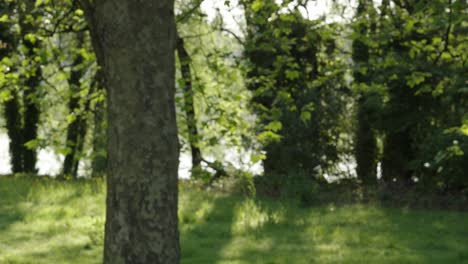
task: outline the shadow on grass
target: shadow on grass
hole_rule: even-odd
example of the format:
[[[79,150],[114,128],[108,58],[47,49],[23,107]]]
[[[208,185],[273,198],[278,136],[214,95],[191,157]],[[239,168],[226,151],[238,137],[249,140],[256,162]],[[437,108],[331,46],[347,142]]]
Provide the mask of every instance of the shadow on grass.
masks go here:
[[[390,253],[395,251],[404,252],[406,256],[413,256],[420,261],[416,263],[463,263],[468,264],[468,214],[463,212],[436,210],[421,210],[399,209],[392,208],[383,210],[387,224],[380,229],[388,238],[388,242],[381,247]]]
[[[238,243],[241,249],[238,257],[239,263],[259,263],[272,264],[293,263],[298,264],[307,263],[321,263],[316,261],[317,251],[314,236],[308,236],[307,231],[310,224],[307,220],[306,213],[308,210],[299,207],[290,201],[276,201],[257,199],[250,202],[255,209],[253,214],[257,214],[260,222],[247,224],[239,233],[240,237]]]
[[[312,263],[314,252],[313,244],[304,239],[301,230],[306,222],[296,223],[292,220],[288,217],[294,218],[296,211],[287,209],[289,207],[267,202],[259,201],[234,195],[208,196],[201,192],[198,198],[182,201],[183,209],[180,215],[182,246],[182,263],[271,263]]]
[[[11,255],[3,259],[1,263],[22,264],[47,264],[51,263],[70,264],[97,264],[102,263],[102,259],[96,257],[96,253],[94,249],[90,249],[86,248],[81,245],[59,245],[44,247],[38,246],[25,249],[21,252],[21,255]]]
[[[102,183],[95,181],[73,181],[61,182],[51,179],[40,177],[1,177],[0,182],[0,263],[99,263],[102,249],[102,215],[103,211],[102,202]],[[93,259],[99,259],[94,262]]]
[[[24,219],[26,212],[20,208],[20,204],[26,201],[32,187],[27,181],[15,178],[14,176],[2,176],[0,179],[0,238],[1,236],[1,232],[9,228],[13,224]]]
[[[292,202],[277,200],[243,198],[233,195],[211,196],[201,192],[199,197],[192,196],[184,201],[184,209],[180,218],[182,229],[182,263],[254,263],[275,264],[292,263],[296,264],[321,263],[425,263],[468,263],[468,214],[464,212],[457,212],[429,210],[425,211],[385,208],[377,205],[347,204],[336,205],[332,203],[307,208],[303,208]]]
[[[468,214],[462,212],[399,210],[359,205],[334,206],[333,204],[305,209],[292,205],[279,206],[277,202],[269,202],[255,201],[257,208],[273,217],[261,225],[248,231],[245,239],[239,239],[247,246],[239,247],[243,254],[238,257],[239,263],[305,263],[419,263],[423,264],[436,263],[468,263],[468,253],[465,249],[468,245]]]
[[[223,258],[223,248],[227,246],[232,239],[232,227],[236,205],[243,201],[237,197],[225,196],[211,196],[201,192],[195,197],[191,196],[182,202],[184,209],[180,216],[182,255],[182,263],[216,263]]]

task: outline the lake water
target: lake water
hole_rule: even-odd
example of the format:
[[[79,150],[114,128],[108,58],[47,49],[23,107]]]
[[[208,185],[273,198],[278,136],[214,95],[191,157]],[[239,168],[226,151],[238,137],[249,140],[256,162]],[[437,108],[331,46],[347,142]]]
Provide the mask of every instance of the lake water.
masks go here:
[[[38,170],[39,175],[57,175],[61,169],[64,157],[61,155],[57,154],[51,149],[42,149],[38,151],[38,161],[36,167]],[[257,174],[262,173],[263,169],[261,163],[251,164],[250,159],[250,151],[245,151],[240,153],[234,149],[227,148],[224,152],[223,160],[227,161],[237,168]],[[338,180],[344,177],[356,177],[355,169],[356,165],[353,158],[349,158],[337,165],[338,174],[332,175],[326,173],[322,173],[323,177],[330,182]],[[4,133],[0,133],[0,175],[11,173],[10,157],[9,152],[9,137]],[[179,178],[190,178],[191,160],[191,156],[187,153],[181,153],[179,167]],[[88,159],[80,162],[78,172],[79,176],[85,176],[89,175],[89,169],[90,163]],[[378,176],[380,179],[380,165],[379,163],[378,172]],[[212,161],[215,159],[208,157],[205,159]]]
[[[42,149],[38,151],[38,161],[36,167],[40,175],[56,175],[60,172],[64,158],[63,155],[56,154],[52,149]],[[224,160],[228,161],[237,168],[247,170],[257,174],[261,173],[263,169],[262,168],[261,163],[253,164],[249,164],[250,156],[249,152],[242,153],[240,154],[233,149],[227,149],[224,154]],[[9,152],[9,137],[4,133],[0,133],[0,175],[11,173],[10,157]],[[180,153],[179,174],[179,178],[189,178],[191,166],[191,156],[187,153]],[[89,160],[80,161],[78,172],[79,176],[85,176],[89,174]],[[213,158],[207,157],[206,159],[213,162]]]

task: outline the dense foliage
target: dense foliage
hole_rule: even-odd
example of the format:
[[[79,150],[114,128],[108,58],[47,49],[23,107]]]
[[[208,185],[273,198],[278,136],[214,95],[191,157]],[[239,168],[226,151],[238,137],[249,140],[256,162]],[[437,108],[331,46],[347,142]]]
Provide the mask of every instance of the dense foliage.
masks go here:
[[[364,0],[355,1],[352,17],[330,20],[328,15],[337,14],[342,7],[337,1],[327,15],[312,18],[305,10],[311,11],[314,1],[245,0],[224,2],[225,9],[242,10],[243,20],[233,31],[219,12],[214,18],[207,18],[200,0],[185,0],[176,3],[178,30],[178,67],[176,100],[182,153],[192,152],[193,177],[210,184],[219,177],[232,174],[252,177],[242,171],[261,160],[264,173],[255,177],[258,187],[271,194],[287,193],[297,185],[300,193],[306,193],[319,183],[321,178],[354,177],[365,186],[379,184],[388,187],[415,186],[429,192],[466,192],[468,187],[468,112],[467,67],[468,41],[467,2],[462,0],[411,1],[387,0],[380,1]],[[36,154],[41,149],[48,149],[63,156],[63,168],[58,178],[68,176],[77,177],[80,162],[88,166],[88,175],[102,175],[106,162],[106,129],[105,94],[92,48],[88,26],[76,1],[21,0],[0,2],[0,96],[3,126],[10,139],[9,148],[13,172],[35,172]],[[236,161],[225,151],[237,153]]]

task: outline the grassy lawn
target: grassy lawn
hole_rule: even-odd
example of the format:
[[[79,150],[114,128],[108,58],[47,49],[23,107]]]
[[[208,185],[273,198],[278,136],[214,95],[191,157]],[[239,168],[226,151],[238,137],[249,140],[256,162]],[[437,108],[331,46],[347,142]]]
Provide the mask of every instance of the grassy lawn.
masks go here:
[[[308,208],[301,208],[291,203],[265,200],[256,200],[234,195],[196,191],[181,185],[180,202],[180,221],[182,252],[182,263],[191,264],[226,263],[268,263],[272,264],[329,263],[468,263],[468,212],[432,211],[382,208],[378,206],[358,205],[335,206],[331,204]],[[105,187],[101,180],[62,183],[45,179],[9,178],[1,177],[0,182],[0,263],[60,264],[65,263],[100,263],[102,255]]]

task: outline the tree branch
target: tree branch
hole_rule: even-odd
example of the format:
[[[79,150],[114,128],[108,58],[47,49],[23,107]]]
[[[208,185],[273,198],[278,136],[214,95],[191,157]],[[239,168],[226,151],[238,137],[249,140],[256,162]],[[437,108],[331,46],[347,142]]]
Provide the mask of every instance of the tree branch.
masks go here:
[[[200,7],[204,0],[198,0],[193,7],[179,15],[176,19],[176,23],[179,23],[184,21],[190,17],[192,13]]]

